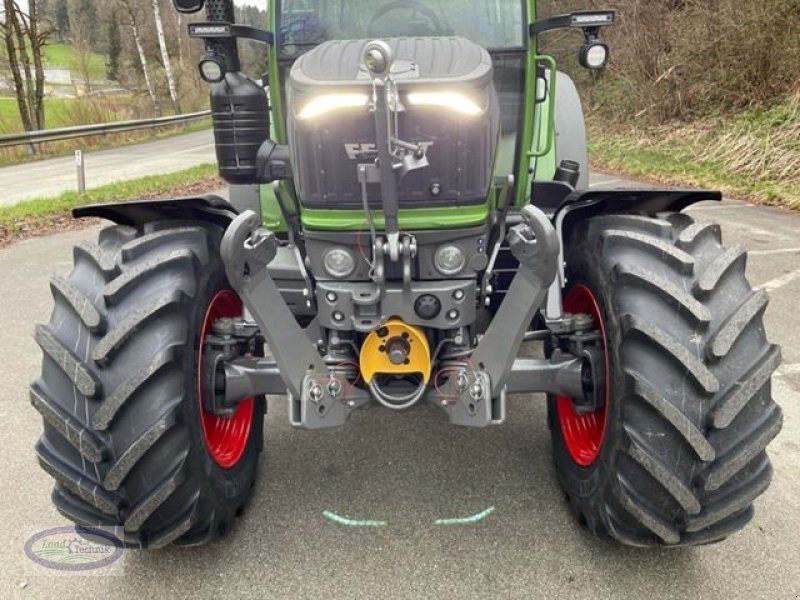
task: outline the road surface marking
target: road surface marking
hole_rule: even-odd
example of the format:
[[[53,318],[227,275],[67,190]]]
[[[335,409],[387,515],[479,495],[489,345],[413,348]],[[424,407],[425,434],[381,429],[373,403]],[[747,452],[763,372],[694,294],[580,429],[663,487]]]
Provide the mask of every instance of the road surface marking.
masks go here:
[[[710,211],[721,210],[744,209],[751,209],[755,206],[751,204],[713,204],[715,205],[701,206],[690,206],[685,210],[698,211]]]
[[[748,254],[752,256],[764,256],[795,253],[800,253],[800,246],[795,248],[790,248],[770,250],[757,250],[749,251]]]
[[[179,155],[188,153],[207,148],[215,147],[213,143],[208,143],[199,146],[188,148],[178,151],[170,153],[173,155]]]
[[[772,292],[785,286],[800,278],[800,269],[797,269],[767,282],[758,287],[757,289],[764,290],[768,292]]]
[[[342,525],[353,527],[381,527],[387,525],[386,521],[374,520],[368,520],[352,519],[339,515],[333,511],[325,510],[321,513],[325,518],[332,522]]]
[[[438,519],[433,523],[436,525],[463,525],[476,523],[485,519],[495,511],[495,507],[492,506],[482,511],[467,517]]]
[[[785,364],[780,366],[775,374],[779,376],[784,376],[796,374],[800,374],[800,363],[793,364]]]
[[[591,188],[603,186],[608,186],[621,183],[625,183],[624,180],[618,179],[614,179],[616,180],[605,181],[601,181],[594,183],[593,183],[588,186]]]

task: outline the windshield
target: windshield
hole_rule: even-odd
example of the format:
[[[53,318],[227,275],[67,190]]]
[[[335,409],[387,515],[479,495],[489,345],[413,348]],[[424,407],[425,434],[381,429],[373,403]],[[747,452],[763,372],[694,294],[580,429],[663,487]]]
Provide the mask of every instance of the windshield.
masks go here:
[[[281,0],[279,31],[280,53],[283,58],[295,58],[317,44],[332,39],[362,39],[391,37],[440,36],[463,36],[490,50],[521,48],[525,46],[523,4],[521,0]]]

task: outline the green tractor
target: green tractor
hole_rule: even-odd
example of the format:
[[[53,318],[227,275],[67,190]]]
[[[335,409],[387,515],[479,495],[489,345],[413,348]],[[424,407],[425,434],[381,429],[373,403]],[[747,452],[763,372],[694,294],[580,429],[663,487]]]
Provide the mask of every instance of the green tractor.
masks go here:
[[[556,471],[572,513],[592,534],[639,547],[716,543],[743,527],[753,517],[753,502],[769,485],[772,469],[764,449],[781,429],[781,411],[771,397],[770,377],[780,363],[780,349],[767,341],[762,320],[768,298],[745,280],[745,251],[722,246],[719,226],[696,223],[681,211],[696,202],[722,199],[716,191],[589,189],[583,114],[575,86],[538,47],[540,35],[564,27],[583,34],[579,62],[588,69],[603,69],[609,54],[600,32],[616,18],[612,11],[579,12],[537,20],[535,0],[272,0],[269,4],[270,32],[235,24],[232,0],[173,0],[179,12],[206,11],[206,20],[188,27],[206,46],[199,72],[209,84],[219,172],[231,186],[231,201],[212,196],[88,206],[75,210],[75,217],[102,217],[116,224],[101,231],[97,243],[76,245],[72,274],[51,280],[55,306],[50,323],[35,330],[44,355],[42,375],[31,387],[31,402],[44,418],[44,432],[35,449],[41,466],[56,480],[52,499],[61,514],[81,525],[115,527],[125,544],[137,547],[199,544],[226,533],[251,496],[262,446],[267,395],[286,397],[291,425],[308,430],[343,426],[353,411],[375,404],[396,412],[432,402],[453,425],[480,428],[503,424],[509,394],[545,394]],[[237,39],[257,40],[268,45],[269,77],[257,83],[240,72]],[[519,352],[525,342],[541,342],[545,353]]]

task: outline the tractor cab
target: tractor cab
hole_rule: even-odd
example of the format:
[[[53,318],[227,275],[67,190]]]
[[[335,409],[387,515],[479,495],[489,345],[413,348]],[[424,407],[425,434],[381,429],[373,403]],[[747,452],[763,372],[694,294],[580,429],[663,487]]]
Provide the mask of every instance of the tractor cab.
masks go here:
[[[586,182],[586,156],[582,127],[562,141],[568,150],[559,152],[554,109],[559,75],[551,58],[537,54],[537,36],[551,29],[573,27],[583,31],[586,39],[580,56],[592,56],[584,65],[597,69],[604,67],[608,50],[599,38],[600,27],[613,24],[614,12],[573,13],[540,21],[535,20],[535,1],[511,0],[481,3],[446,0],[422,3],[414,0],[367,2],[356,0],[277,0],[270,5],[271,32],[256,32],[232,23],[232,16],[206,6],[210,22],[190,24],[190,35],[206,40],[206,56],[201,63],[201,75],[212,84],[212,105],[217,104],[216,136],[221,175],[231,183],[256,183],[283,180],[278,189],[263,188],[259,208],[265,223],[273,229],[285,229],[287,208],[307,229],[363,230],[365,206],[375,207],[375,198],[389,199],[375,219],[386,216],[411,230],[475,226],[488,221],[497,207],[520,208],[531,201],[531,180],[561,178],[574,185]],[[269,42],[269,111],[233,110],[236,106],[259,104],[259,93],[240,72],[234,48],[238,36]],[[360,166],[378,161],[380,130],[387,128],[396,182],[380,181]],[[387,43],[392,64],[385,74],[370,73],[363,53],[370,41]],[[375,101],[387,90],[396,90],[398,103],[388,101],[384,125],[362,117],[376,112]],[[248,133],[263,129],[263,123],[271,123],[266,149],[256,137],[242,145],[243,123]],[[582,123],[580,103],[570,80],[571,108],[566,119]],[[565,158],[571,166],[565,174],[556,171]],[[305,111],[302,102],[310,102],[315,111]],[[416,153],[416,161],[403,157]],[[193,2],[195,11],[204,3]]]

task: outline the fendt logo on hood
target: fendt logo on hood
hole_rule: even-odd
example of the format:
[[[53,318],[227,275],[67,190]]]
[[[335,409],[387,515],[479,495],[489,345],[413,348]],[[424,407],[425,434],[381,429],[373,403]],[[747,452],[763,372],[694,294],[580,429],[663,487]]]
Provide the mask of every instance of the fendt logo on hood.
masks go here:
[[[344,146],[348,159],[361,161],[377,159],[378,154],[377,144],[373,143],[346,143]],[[423,151],[426,152],[435,144],[431,141],[425,141],[418,144]]]

